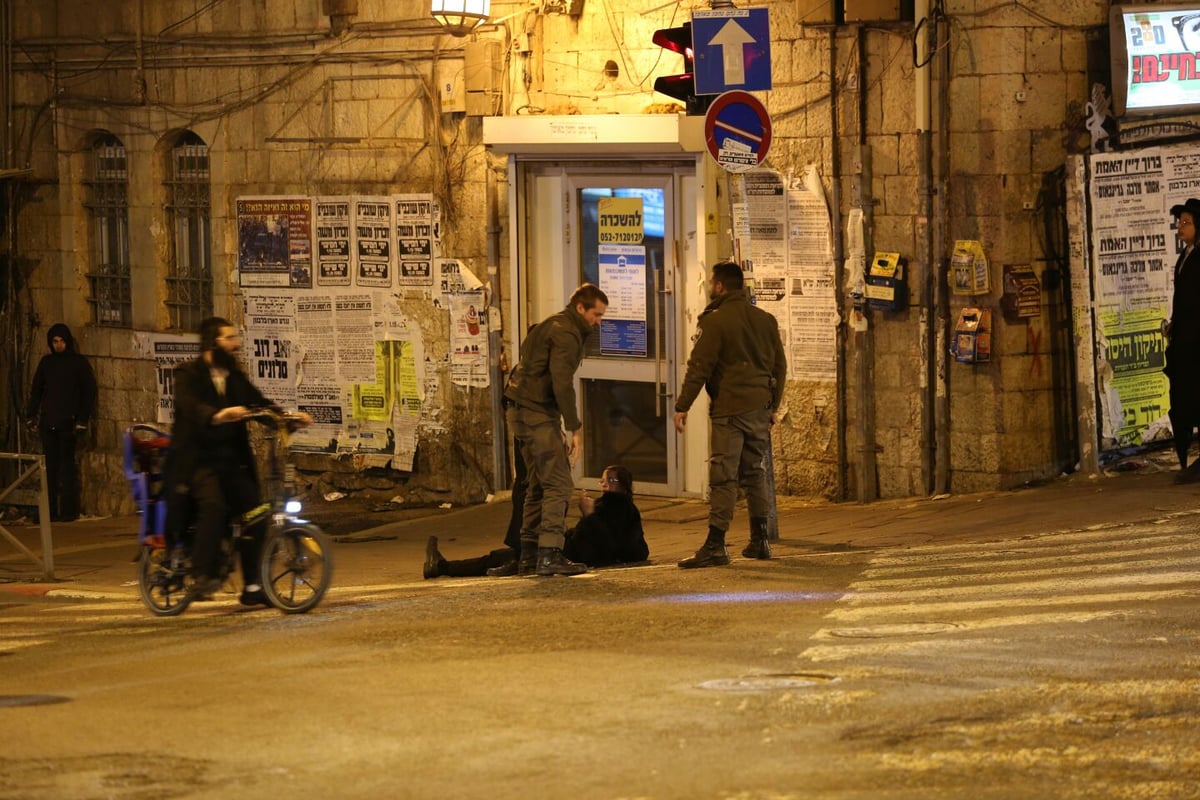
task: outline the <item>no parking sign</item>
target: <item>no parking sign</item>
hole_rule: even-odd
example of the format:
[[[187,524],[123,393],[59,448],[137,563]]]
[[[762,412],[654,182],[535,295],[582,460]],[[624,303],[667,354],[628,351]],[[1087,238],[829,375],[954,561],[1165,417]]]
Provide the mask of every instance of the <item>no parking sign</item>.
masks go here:
[[[708,151],[721,167],[730,172],[746,172],[760,165],[768,152],[771,139],[771,121],[765,108],[757,98],[745,91],[733,90],[719,95],[713,102],[705,115],[705,138]]]

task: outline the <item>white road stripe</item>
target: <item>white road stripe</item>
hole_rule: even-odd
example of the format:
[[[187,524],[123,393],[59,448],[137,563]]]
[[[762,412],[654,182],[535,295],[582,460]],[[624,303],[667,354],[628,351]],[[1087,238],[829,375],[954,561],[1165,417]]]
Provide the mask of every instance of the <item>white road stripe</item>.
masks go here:
[[[1068,536],[998,543],[989,548],[926,545],[875,557],[826,618],[828,624],[813,635],[802,657],[815,661],[834,661],[911,652],[924,657],[949,649],[1000,643],[1001,639],[981,640],[979,634],[1026,626],[1085,624],[1096,620],[1134,618],[1151,602],[1200,597],[1200,536],[1190,530],[1180,533],[1166,527],[1155,533],[1104,530],[1079,532]]]

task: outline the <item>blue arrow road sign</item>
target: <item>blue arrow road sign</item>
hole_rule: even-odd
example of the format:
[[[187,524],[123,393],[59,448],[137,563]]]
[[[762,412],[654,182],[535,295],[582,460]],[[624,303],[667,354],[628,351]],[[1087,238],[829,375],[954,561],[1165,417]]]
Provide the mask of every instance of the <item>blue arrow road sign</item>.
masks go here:
[[[692,17],[692,36],[696,95],[719,94],[732,89],[751,91],[763,91],[772,89],[771,70],[769,12],[767,8],[736,9],[729,8],[709,11],[694,11]]]

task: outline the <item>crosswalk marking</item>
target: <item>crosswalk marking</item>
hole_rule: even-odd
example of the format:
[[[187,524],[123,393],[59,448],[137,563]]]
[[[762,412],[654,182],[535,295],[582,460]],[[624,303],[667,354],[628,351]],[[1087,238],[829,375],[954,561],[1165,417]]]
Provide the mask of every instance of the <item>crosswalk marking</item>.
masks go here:
[[[913,654],[941,652],[956,647],[966,650],[980,643],[979,635],[996,635],[1025,626],[1082,624],[1107,619],[1130,619],[1146,613],[1146,604],[1200,597],[1200,539],[1189,520],[1175,520],[1152,527],[1107,527],[1017,540],[942,545],[926,544],[901,551],[892,550],[875,555],[825,619],[825,624],[813,637],[801,656],[814,661],[844,661],[905,652]],[[910,627],[916,623],[929,623],[928,632]]]

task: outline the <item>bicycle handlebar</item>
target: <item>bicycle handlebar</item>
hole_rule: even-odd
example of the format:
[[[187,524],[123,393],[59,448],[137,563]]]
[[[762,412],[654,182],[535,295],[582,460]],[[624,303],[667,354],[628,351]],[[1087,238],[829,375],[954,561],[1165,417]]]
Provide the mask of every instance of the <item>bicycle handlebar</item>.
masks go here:
[[[243,419],[257,422],[271,428],[283,427],[290,433],[304,426],[304,420],[297,411],[277,411],[273,409],[264,407],[251,410]]]

